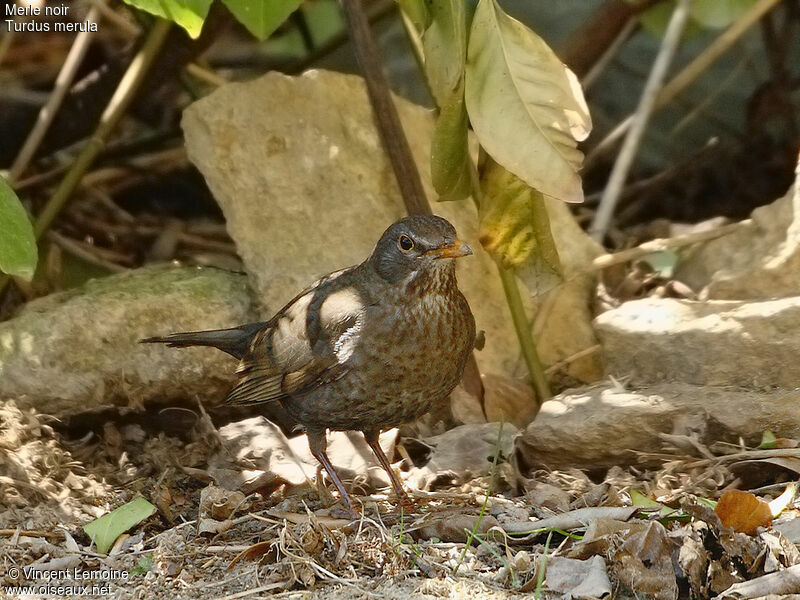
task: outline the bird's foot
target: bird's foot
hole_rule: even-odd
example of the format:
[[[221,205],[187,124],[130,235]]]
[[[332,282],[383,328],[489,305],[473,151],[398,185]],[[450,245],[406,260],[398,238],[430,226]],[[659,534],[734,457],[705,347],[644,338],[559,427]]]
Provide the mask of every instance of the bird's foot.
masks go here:
[[[358,510],[353,507],[338,505],[331,508],[329,512],[331,517],[339,519],[348,519],[352,521],[360,521],[362,518],[362,514]]]
[[[397,502],[396,507],[397,511],[403,514],[412,514],[418,511],[418,505],[408,496],[405,493],[397,497]]]

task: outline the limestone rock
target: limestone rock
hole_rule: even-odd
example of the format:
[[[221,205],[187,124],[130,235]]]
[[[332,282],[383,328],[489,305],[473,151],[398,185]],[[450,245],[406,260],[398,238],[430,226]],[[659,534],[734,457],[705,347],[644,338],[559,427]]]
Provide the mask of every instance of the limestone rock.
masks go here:
[[[377,136],[363,80],[357,76],[311,70],[298,78],[273,72],[252,81],[226,85],[187,108],[183,122],[189,157],[203,174],[226,217],[227,224],[262,305],[262,315],[270,316],[317,276],[364,260],[387,225],[406,214],[394,175]],[[434,211],[453,222],[459,233],[476,252],[474,257],[458,262],[460,283],[473,308],[478,328],[486,331],[486,348],[476,356],[482,371],[507,374],[520,370],[518,345],[494,263],[478,243],[476,209],[470,201],[434,204]],[[589,322],[587,289],[592,285],[590,277],[578,289],[582,295],[570,303],[568,309],[556,308],[559,320],[544,326],[544,339],[558,331],[558,343],[542,350],[547,364],[561,360],[595,343]],[[396,103],[411,147],[431,200],[436,197],[430,185],[430,140],[433,123],[432,112],[398,97]],[[600,374],[595,358],[574,364],[572,376],[589,381]],[[558,205],[556,221],[569,217],[566,207]],[[556,230],[554,235],[561,249],[561,239],[565,235]]]
[[[652,298],[628,302],[597,317],[595,325],[603,346],[608,373],[615,376],[632,376],[636,382],[676,381],[701,385],[727,385],[754,388],[777,386],[791,389],[800,386],[800,364],[796,359],[800,351],[800,303],[796,297],[759,302],[727,301],[694,302],[685,300]]]
[[[39,412],[60,415],[114,403],[128,404],[153,399],[196,396],[206,400],[222,397],[233,380],[236,361],[217,351],[205,348],[175,349],[137,343],[140,338],[173,332],[226,327],[256,320],[245,276],[216,269],[157,266],[90,281],[80,288],[48,296],[28,303],[17,316],[0,324],[0,398],[13,399],[20,408],[35,407]]]
[[[768,205],[757,208],[752,213],[750,222],[734,232],[706,243],[690,251],[676,272],[676,277],[701,293],[701,297],[713,299],[763,299],[799,295],[800,291],[800,195],[795,184],[785,196]]]
[[[653,453],[652,465],[663,465],[663,452],[666,446],[680,444],[682,439],[687,439],[687,446],[682,453],[695,452],[688,440],[689,436],[704,444],[720,441],[737,442],[740,436],[748,442],[757,444],[764,430],[770,429],[779,437],[796,438],[800,433],[800,412],[796,411],[800,393],[781,391],[764,392],[734,388],[696,386],[678,383],[670,383],[644,387],[630,391],[606,384],[566,392],[544,403],[536,419],[516,438],[516,458],[522,473],[544,467],[552,469],[563,468],[591,469],[629,465],[648,466],[647,453]]]

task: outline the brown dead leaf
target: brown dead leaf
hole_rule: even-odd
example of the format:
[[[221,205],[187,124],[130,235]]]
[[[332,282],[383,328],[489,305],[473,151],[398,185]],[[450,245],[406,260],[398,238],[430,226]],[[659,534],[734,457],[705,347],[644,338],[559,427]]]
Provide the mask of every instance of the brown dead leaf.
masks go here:
[[[735,531],[749,535],[754,535],[760,527],[768,527],[772,521],[772,515],[768,504],[750,493],[737,490],[729,490],[722,495],[715,509],[716,513],[720,518],[724,526],[731,527]]]
[[[678,596],[678,588],[672,560],[673,543],[669,538],[664,526],[657,522],[650,522],[644,530],[633,533],[626,539],[613,557],[613,569],[619,581],[636,593],[657,600],[675,600]]]
[[[261,557],[269,552],[273,545],[273,541],[262,541],[251,546],[242,551],[233,558],[226,568],[228,571],[239,562],[246,560],[250,561]]]

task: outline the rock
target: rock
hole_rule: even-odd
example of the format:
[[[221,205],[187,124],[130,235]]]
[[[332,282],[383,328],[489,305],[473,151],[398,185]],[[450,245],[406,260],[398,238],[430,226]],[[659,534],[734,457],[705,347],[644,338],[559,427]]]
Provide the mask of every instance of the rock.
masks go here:
[[[734,232],[701,245],[690,251],[677,269],[675,277],[701,293],[701,298],[720,299],[765,299],[797,295],[800,291],[800,194],[796,183],[785,196],[768,205],[757,208],[751,213],[751,222],[742,224],[741,228]]]
[[[794,438],[800,435],[800,414],[797,410],[799,393],[782,391],[761,392],[749,390],[670,383],[646,387],[631,392],[605,384],[563,393],[544,403],[536,419],[516,439],[516,459],[521,473],[525,473],[539,468],[558,469],[595,469],[629,465],[648,466],[647,453],[661,453],[652,459],[653,467],[662,464],[664,447],[693,439],[704,445],[719,441],[738,443],[739,437],[757,446],[763,431],[769,429],[778,436]]]
[[[225,449],[212,458],[211,464],[217,467],[230,463],[231,458],[235,458],[240,467],[246,463],[278,478],[287,485],[302,486],[313,480],[320,464],[311,454],[306,434],[288,439],[278,426],[262,417],[255,417],[226,425],[220,429],[220,436],[225,442]],[[390,485],[388,476],[382,468],[360,432],[337,432],[328,433],[327,455],[342,479],[347,481],[359,476],[373,489]],[[390,460],[394,453],[397,429],[392,429],[382,433],[378,441]]]
[[[792,389],[800,385],[800,364],[795,358],[800,352],[800,304],[796,296],[777,300],[755,302],[733,301],[696,302],[685,300],[652,298],[627,302],[598,316],[594,323],[603,346],[607,372],[615,376],[632,375],[637,382],[678,381],[700,385],[723,385],[751,387],[776,386]]]
[[[136,404],[152,399],[197,397],[210,402],[223,397],[233,379],[236,361],[218,351],[201,348],[181,350],[137,343],[140,338],[172,332],[227,327],[255,320],[245,276],[216,269],[160,266],[146,268],[90,281],[80,288],[48,296],[28,303],[14,318],[0,324],[0,398],[14,399],[20,408],[35,407],[39,412],[62,415],[110,404]]]
[[[269,316],[318,276],[364,260],[387,225],[406,214],[395,179],[374,127],[372,113],[361,77],[323,71],[310,71],[297,78],[273,72],[252,81],[226,85],[190,106],[184,113],[183,124],[189,157],[203,174],[226,217],[227,224],[262,305],[262,315]],[[452,221],[461,235],[477,252],[458,264],[460,282],[475,314],[478,328],[487,331],[485,349],[476,356],[482,372],[505,374],[524,373],[514,332],[495,265],[477,240],[477,213],[472,202],[435,203],[434,211]],[[588,275],[548,298],[569,296],[554,303],[546,321],[540,324],[543,360],[550,365],[595,344],[588,308],[593,275]],[[396,103],[430,199],[436,198],[430,185],[430,140],[433,123],[432,112],[398,97]],[[551,203],[556,240],[566,266],[593,253],[591,242],[579,229],[564,205]],[[569,374],[584,382],[601,375],[596,356],[570,364]],[[566,248],[581,247],[573,259]]]
[[[498,454],[498,465],[503,458],[510,456],[513,449],[514,438],[519,430],[509,423],[485,423],[463,425],[436,436],[426,438],[420,443],[429,449],[429,455],[424,465],[411,468],[409,472],[409,479],[418,489],[432,489],[441,485],[458,485],[476,478],[490,475],[495,455]]]

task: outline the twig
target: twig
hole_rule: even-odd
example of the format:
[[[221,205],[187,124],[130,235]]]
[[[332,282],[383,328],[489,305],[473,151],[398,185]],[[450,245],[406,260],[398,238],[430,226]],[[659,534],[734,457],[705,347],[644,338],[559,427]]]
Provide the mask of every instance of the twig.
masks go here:
[[[613,60],[616,56],[622,47],[629,38],[638,25],[638,19],[631,17],[622,28],[613,42],[605,51],[589,71],[581,80],[581,85],[585,93],[590,88]]]
[[[678,0],[670,20],[660,49],[647,80],[630,128],[610,175],[589,232],[595,240],[602,242],[611,220],[617,201],[622,190],[650,117],[654,109],[656,98],[678,45],[689,14],[690,0]]]
[[[765,14],[775,6],[780,0],[763,0],[755,4],[733,24],[716,38],[707,48],[668,82],[664,86],[658,94],[655,104],[656,109],[663,107],[689,86],[701,75],[737,41],[751,27]],[[632,126],[634,115],[629,115],[587,154],[583,169],[587,169],[610,150],[625,134]]]
[[[165,41],[171,25],[169,21],[158,19],[146,39],[142,47],[132,61],[102,115],[98,127],[86,144],[35,221],[34,230],[37,241],[47,231],[80,182],[83,175],[103,148],[106,140],[128,108],[152,63]],[[0,292],[3,290],[9,279],[4,275],[0,280]]]
[[[638,246],[617,252],[598,256],[592,262],[590,267],[594,270],[601,270],[616,265],[628,262],[649,254],[671,248],[677,248],[722,237],[752,224],[751,218],[741,221],[702,231],[684,234],[670,238],[661,238],[648,241],[643,243]]]
[[[390,88],[383,69],[381,55],[372,35],[360,0],[339,0],[346,17],[357,60],[364,77],[378,126],[378,131],[388,155],[409,214],[432,214],[425,192],[395,105],[391,96]]]
[[[102,256],[103,253],[108,252],[102,250],[69,238],[51,230],[47,235],[55,243],[60,247],[69,253],[91,264],[93,264],[114,273],[124,272],[130,269]]]
[[[63,532],[52,532],[40,530],[9,529],[8,529],[0,529],[0,536],[5,537],[9,537],[19,533],[20,536],[35,537],[41,537],[53,539],[64,539],[64,535]]]
[[[602,348],[601,344],[596,344],[579,351],[552,365],[545,370],[546,375],[550,376],[579,359],[599,352]]]
[[[9,170],[9,179],[12,185],[24,172],[53,121],[58,110],[74,79],[93,38],[93,31],[88,27],[77,35],[57,77],[52,92],[47,101],[40,110],[35,124]],[[98,6],[104,2],[99,0],[92,6],[84,21],[84,25],[97,21],[100,11]]]

